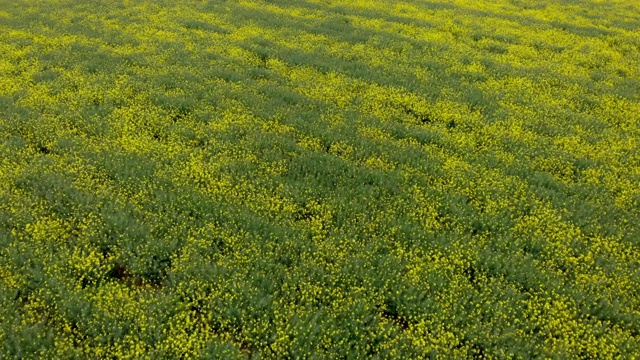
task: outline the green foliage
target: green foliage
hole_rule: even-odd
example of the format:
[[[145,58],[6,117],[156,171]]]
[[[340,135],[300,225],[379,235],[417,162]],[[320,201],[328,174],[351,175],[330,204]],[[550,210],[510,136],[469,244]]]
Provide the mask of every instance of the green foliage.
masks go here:
[[[0,1],[0,358],[229,358],[632,358],[640,356],[640,189],[640,7],[630,0],[496,1],[335,1],[331,0],[169,1]]]

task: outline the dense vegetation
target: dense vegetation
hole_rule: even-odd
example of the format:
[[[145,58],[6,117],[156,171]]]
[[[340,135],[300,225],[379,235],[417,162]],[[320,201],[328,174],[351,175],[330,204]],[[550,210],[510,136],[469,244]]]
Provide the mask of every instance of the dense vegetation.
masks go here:
[[[635,0],[355,1],[323,0],[136,0],[0,0],[0,358],[423,358],[632,358],[640,355],[640,6]]]

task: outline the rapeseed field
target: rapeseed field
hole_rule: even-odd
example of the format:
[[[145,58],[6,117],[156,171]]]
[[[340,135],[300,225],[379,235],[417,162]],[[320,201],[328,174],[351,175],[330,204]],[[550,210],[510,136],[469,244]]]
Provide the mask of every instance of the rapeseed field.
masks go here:
[[[0,0],[0,359],[466,359],[631,359],[640,357],[640,4],[635,0],[349,0]]]

